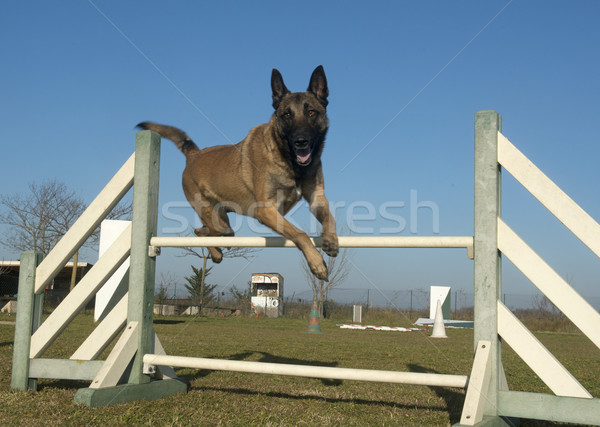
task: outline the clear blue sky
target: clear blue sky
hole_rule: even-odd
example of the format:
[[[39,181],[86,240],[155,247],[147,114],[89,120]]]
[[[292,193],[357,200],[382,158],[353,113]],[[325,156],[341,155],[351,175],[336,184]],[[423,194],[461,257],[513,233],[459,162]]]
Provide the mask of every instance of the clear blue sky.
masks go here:
[[[240,141],[252,127],[268,120],[271,114],[270,69],[278,67],[291,91],[305,91],[311,71],[320,64],[324,65],[330,88],[330,128],[323,158],[327,196],[336,209],[339,227],[372,228],[376,234],[405,225],[401,235],[473,235],[473,116],[480,109],[496,109],[503,117],[503,133],[593,216],[599,220],[600,144],[598,125],[600,90],[600,3],[591,1],[339,2],[127,2],[96,0],[89,2],[7,2],[0,18],[2,52],[1,109],[3,160],[0,172],[3,194],[24,192],[28,183],[59,178],[89,202],[133,151],[136,122],[152,120],[183,127],[201,147]],[[354,253],[352,274],[342,287],[400,290],[446,284],[468,292],[472,290],[472,265],[463,250],[361,250]],[[505,220],[584,295],[599,296],[600,261],[506,175],[503,213]],[[262,250],[253,261],[227,260],[213,269],[212,283],[244,287],[253,272],[279,272],[286,277],[286,295],[308,291],[297,250]],[[194,221],[179,185],[184,158],[168,140],[162,147],[159,235],[178,227],[168,216],[176,212]],[[189,274],[193,258],[175,258],[176,250],[165,250],[159,260],[159,272],[182,277]],[[533,292],[532,285],[506,262],[504,292],[525,294]],[[312,228],[305,203],[290,218],[304,229]],[[243,219],[238,235],[255,235],[256,224]],[[0,259],[16,259],[18,255],[0,248]],[[383,218],[379,211],[383,205],[397,219]],[[424,206],[436,206],[440,224],[435,224],[433,210]],[[371,205],[376,219],[365,220]],[[348,224],[348,212],[354,213],[354,223]],[[421,206],[411,218],[411,207]]]

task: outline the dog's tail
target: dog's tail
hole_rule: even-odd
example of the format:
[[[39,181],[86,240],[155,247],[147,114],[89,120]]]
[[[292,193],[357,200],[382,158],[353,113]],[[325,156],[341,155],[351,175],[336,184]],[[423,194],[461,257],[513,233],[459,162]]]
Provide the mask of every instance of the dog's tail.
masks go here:
[[[185,132],[175,127],[149,122],[142,122],[135,126],[137,127],[146,130],[154,131],[163,137],[173,141],[179,150],[186,156],[191,152],[199,150],[198,146],[193,142]]]

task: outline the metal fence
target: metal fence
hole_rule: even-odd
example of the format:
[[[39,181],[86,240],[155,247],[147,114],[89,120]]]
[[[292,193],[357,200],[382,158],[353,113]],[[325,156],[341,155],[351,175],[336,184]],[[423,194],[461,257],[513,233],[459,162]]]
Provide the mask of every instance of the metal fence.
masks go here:
[[[360,305],[366,308],[380,308],[417,313],[422,312],[428,313],[430,305],[430,289],[386,290],[359,288],[335,288],[327,292],[325,300],[329,303],[338,307]],[[558,313],[558,309],[541,293],[522,294],[510,293],[503,293],[502,298],[503,304],[513,311],[526,310],[536,310],[543,312]],[[241,309],[243,314],[252,311],[248,300],[236,301],[229,288],[217,286],[213,292],[216,296],[206,308],[236,308]],[[472,311],[474,306],[474,293],[462,290],[453,290],[450,295],[451,301],[451,310],[453,314]],[[296,305],[304,306],[312,304],[313,294],[312,289],[285,295],[283,299],[284,306]],[[191,304],[188,298],[180,296],[177,298],[168,298],[162,304],[178,304],[186,307]],[[583,296],[595,309],[600,311],[600,297]]]
[[[353,288],[339,288],[330,290],[327,294],[327,299],[341,305],[361,305],[365,307],[373,307],[394,309],[404,311],[412,311],[429,310],[430,300],[429,289],[414,289],[397,291]],[[503,303],[511,310],[523,310],[538,309],[547,311],[556,309],[541,293],[523,294],[505,293],[501,296]],[[451,291],[451,308],[452,312],[472,309],[474,305],[474,294],[461,290]],[[295,302],[308,302],[312,300],[312,291],[307,290],[285,299],[293,298]],[[583,296],[596,310],[600,310],[600,297],[591,297]]]

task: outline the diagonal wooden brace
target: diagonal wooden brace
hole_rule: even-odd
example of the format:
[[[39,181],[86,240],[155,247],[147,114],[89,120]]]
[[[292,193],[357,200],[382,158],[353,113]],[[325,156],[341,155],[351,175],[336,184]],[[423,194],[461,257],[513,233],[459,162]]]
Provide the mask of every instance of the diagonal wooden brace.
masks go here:
[[[138,322],[132,321],[127,326],[92,383],[89,388],[96,389],[118,385],[117,384],[133,358],[137,350],[138,328]]]
[[[468,384],[461,418],[460,425],[474,425],[482,421],[485,407],[488,403],[486,394],[489,387],[491,376],[491,360],[490,356],[491,342],[482,340],[478,342],[471,374]]]

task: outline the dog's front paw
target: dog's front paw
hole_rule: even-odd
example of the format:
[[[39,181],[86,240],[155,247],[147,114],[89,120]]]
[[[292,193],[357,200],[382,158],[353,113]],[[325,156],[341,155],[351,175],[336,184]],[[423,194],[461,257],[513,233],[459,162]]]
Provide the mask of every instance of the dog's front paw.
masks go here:
[[[327,282],[328,280],[328,272],[326,264],[322,260],[321,265],[313,266],[311,266],[311,272],[319,279]]]
[[[308,265],[310,269],[314,276],[321,280],[328,281],[328,270],[325,262],[321,254],[313,247],[312,249],[305,254]]]
[[[336,234],[333,233],[329,234],[322,234],[322,248],[325,253],[330,256],[334,257],[338,255],[339,249],[338,238]]]

